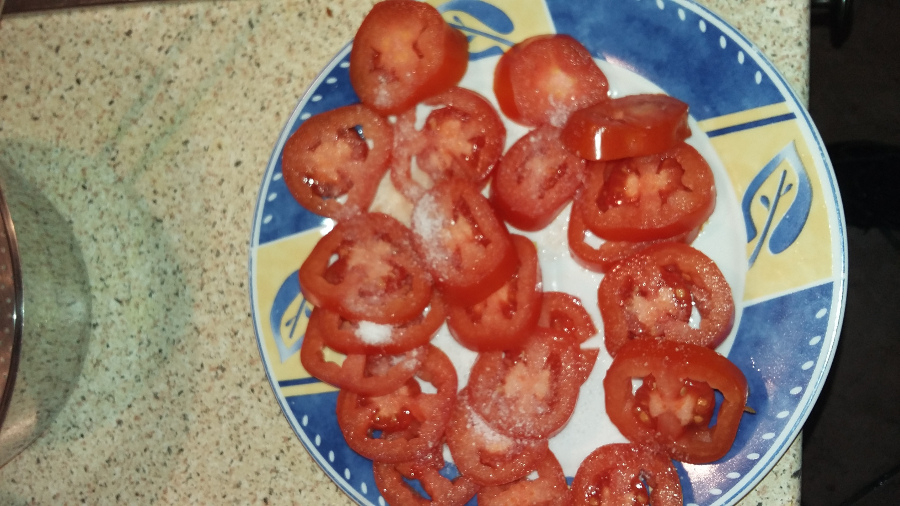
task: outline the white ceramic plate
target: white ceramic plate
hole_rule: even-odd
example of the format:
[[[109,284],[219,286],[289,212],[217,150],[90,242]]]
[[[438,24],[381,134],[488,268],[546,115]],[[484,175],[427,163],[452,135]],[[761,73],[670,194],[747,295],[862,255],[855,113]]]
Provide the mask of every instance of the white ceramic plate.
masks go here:
[[[493,100],[490,81],[497,58],[511,44],[538,33],[568,33],[584,43],[608,75],[614,95],[662,91],[689,103],[693,136],[688,140],[708,159],[717,177],[718,208],[694,244],[717,262],[731,284],[738,307],[735,331],[719,349],[743,370],[750,386],[749,404],[757,413],[743,417],[735,444],[726,457],[709,465],[678,465],[686,504],[732,504],[753,488],[774,465],[799,432],[822,387],[837,345],[846,291],[846,240],[839,196],[825,149],[806,111],[771,64],[741,34],[706,9],[686,0],[491,0],[434,1],[446,19],[470,36],[470,65],[462,84]],[[310,308],[298,290],[297,269],[331,222],[302,209],[291,197],[281,178],[280,152],[289,135],[310,115],[357,101],[348,79],[349,44],[328,64],[304,96],[279,136],[262,183],[254,218],[249,268],[252,309],[261,356],[279,405],[301,441],[323,470],[359,504],[385,504],[374,484],[371,463],[348,449],[334,419],[336,390],[307,375],[297,356]],[[597,445],[624,440],[605,415],[601,381],[611,358],[603,351],[570,422],[550,443],[570,479],[583,458]],[[595,298],[600,276],[583,270],[571,260],[565,245],[565,212],[551,227],[529,235],[539,243],[545,290],[561,290],[580,296],[601,328]],[[457,365],[462,386],[475,355],[458,346],[444,329],[434,340]],[[526,130],[508,122],[509,145]]]

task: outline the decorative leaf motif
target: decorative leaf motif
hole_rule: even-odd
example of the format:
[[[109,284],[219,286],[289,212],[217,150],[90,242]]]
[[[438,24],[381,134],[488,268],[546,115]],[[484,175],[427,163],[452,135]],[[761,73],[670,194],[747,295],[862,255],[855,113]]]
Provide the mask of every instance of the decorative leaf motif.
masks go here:
[[[754,264],[765,244],[770,252],[777,255],[790,247],[800,235],[807,221],[812,205],[812,189],[806,169],[801,160],[795,143],[791,142],[770,160],[755,177],[747,189],[742,200],[742,207],[747,233],[748,244],[757,241],[749,260],[750,267]],[[752,205],[755,199],[768,211],[760,231],[753,220]],[[772,178],[778,176],[774,191],[770,194],[760,194]],[[786,204],[787,208],[783,214],[779,214]]]
[[[295,271],[284,281],[276,294],[269,317],[270,328],[282,363],[298,352],[302,343],[303,334],[298,333],[299,325],[308,319],[312,311],[312,307],[300,292],[299,271]]]
[[[472,50],[470,58],[474,60],[503,53],[506,47],[511,47],[514,43],[505,37],[512,33],[515,27],[513,22],[505,12],[493,5],[480,0],[451,0],[438,7],[450,24],[467,35],[470,43],[470,50],[474,47],[485,47],[480,50]],[[458,13],[463,13],[479,22],[483,26],[469,26]],[[480,44],[473,44],[476,40]]]

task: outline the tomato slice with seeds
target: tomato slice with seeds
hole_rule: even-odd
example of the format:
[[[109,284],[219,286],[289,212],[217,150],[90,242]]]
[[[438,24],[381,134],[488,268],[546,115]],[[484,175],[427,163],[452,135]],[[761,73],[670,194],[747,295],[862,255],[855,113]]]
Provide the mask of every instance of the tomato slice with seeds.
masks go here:
[[[424,458],[441,442],[457,397],[457,375],[453,364],[443,351],[432,345],[427,345],[427,354],[414,379],[409,380],[399,389],[383,396],[363,396],[347,390],[340,390],[337,400],[337,420],[348,446],[362,456],[377,461],[398,463]],[[432,384],[433,394],[422,391],[417,379]]]
[[[363,20],[355,35],[350,55],[349,79],[361,102],[386,115],[399,113],[428,97],[436,95],[457,84],[465,73],[468,62],[468,42],[466,36],[446,23],[436,8],[426,3],[413,0],[385,0],[374,5]]]
[[[558,460],[552,452],[548,450],[546,454],[540,458],[535,472],[538,476],[533,479],[526,477],[506,484],[482,488],[478,493],[478,506],[532,505],[551,506],[571,506],[572,498],[564,472]]]
[[[307,328],[300,348],[300,361],[306,371],[314,377],[340,389],[351,390],[362,395],[381,395],[389,393],[399,388],[414,375],[423,363],[426,353],[424,348],[417,348],[398,355],[364,354],[349,354],[340,363],[327,359],[325,337],[315,325]]]
[[[382,324],[366,321],[344,319],[339,313],[319,307],[314,308],[308,322],[307,333],[312,329],[324,337],[325,345],[343,354],[399,354],[427,344],[445,322],[446,314],[445,306],[439,296],[435,295],[430,304],[420,315],[413,319],[399,324]]]
[[[394,506],[426,506],[430,505],[453,506],[463,506],[468,503],[471,498],[475,497],[479,487],[472,479],[466,476],[459,476],[452,480],[445,477],[438,470],[430,468],[423,469],[415,480],[419,482],[429,497],[424,497],[407,483],[411,478],[405,476],[391,463],[375,462],[373,466],[374,478],[379,490],[388,503]]]
[[[650,155],[667,151],[690,136],[691,132],[688,123],[688,105],[673,97],[662,94],[642,94],[625,96],[598,103],[572,113],[562,130],[561,139],[564,147],[585,160],[609,160]]]
[[[394,161],[391,165],[391,181],[410,201],[415,202],[432,184],[454,178],[464,179],[480,189],[486,184],[505,148],[506,129],[499,115],[487,99],[475,92],[464,88],[455,87],[437,96],[426,100],[422,103],[430,110],[421,130],[416,130],[417,115],[414,109],[398,116],[395,126],[397,132]],[[418,181],[412,172],[413,157],[417,168],[432,183]]]
[[[585,308],[580,298],[564,292],[544,292],[541,312],[537,326],[549,328],[562,333],[572,339],[579,344],[598,334],[598,330],[592,318]]]
[[[411,219],[416,247],[433,278],[435,287],[439,290],[448,304],[469,305],[479,302],[503,286],[518,269],[518,257],[509,232],[504,223],[495,214],[488,200],[471,183],[458,179],[452,179],[435,185],[414,206]]]
[[[519,348],[537,324],[542,304],[541,275],[536,248],[531,239],[513,233],[512,240],[517,253],[519,269],[506,284],[482,301],[469,306],[450,305],[447,309],[447,323],[452,336],[465,347],[477,351],[493,351]]]
[[[381,116],[363,105],[353,104],[317,114],[304,121],[286,142],[282,154],[282,172],[285,183],[293,197],[306,209],[316,214],[338,220],[343,220],[365,211],[374,199],[380,180],[387,170],[392,150],[393,130],[390,124]]]
[[[578,468],[572,483],[572,494],[575,506],[621,506],[626,505],[681,506],[683,502],[681,486],[677,472],[669,458],[648,448],[628,443],[616,443],[601,446],[589,454]]]
[[[299,269],[299,278],[302,292],[311,303],[336,312],[348,319],[369,321],[381,324],[394,324],[408,321],[420,315],[432,298],[431,277],[413,249],[413,238],[409,229],[391,216],[381,213],[365,213],[337,223],[331,231],[320,239]]]
[[[746,378],[738,367],[725,357],[706,347],[685,343],[651,340],[634,340],[621,347],[613,360],[604,379],[606,410],[612,422],[629,441],[655,448],[680,461],[697,464],[708,463],[724,457],[733,444],[747,400],[748,390]],[[709,403],[715,399],[711,391],[720,392],[722,400],[715,414],[709,414]],[[635,391],[633,387],[633,379],[644,380],[643,385]],[[714,425],[708,422],[714,418]]]
[[[467,387],[470,392],[470,403],[473,409],[498,431],[513,437],[528,438],[549,438],[560,430],[572,415],[584,379],[580,351],[575,342],[549,329],[536,328],[521,349],[480,353],[471,370]]]
[[[713,212],[716,200],[713,174],[705,159],[690,145],[682,143],[672,149],[660,154],[614,161],[590,163],[583,191],[576,197],[573,212],[580,212],[586,226],[596,235],[606,240],[641,242],[673,237],[700,227]]]
[[[573,37],[563,34],[547,34],[534,36],[516,44],[501,56],[495,69],[493,88],[502,112],[515,122],[532,127],[547,123],[562,128],[571,112],[608,99],[609,84],[605,75],[593,59],[589,51]]]
[[[531,131],[515,142],[504,155],[494,173],[489,197],[499,216],[511,225],[521,230],[532,231],[544,228],[557,216],[573,197],[582,183],[585,169],[585,162],[564,149],[560,143],[559,129],[550,125],[543,125]]]
[[[579,212],[570,212],[567,233],[568,246],[574,260],[585,269],[603,273],[607,272],[623,260],[655,244],[663,242],[680,242],[690,245],[699,234],[700,228],[669,238],[647,241],[607,241],[599,238],[585,226],[584,220]]]
[[[699,250],[681,243],[662,243],[647,248],[622,262],[604,276],[598,288],[598,304],[603,320],[605,345],[610,354],[614,356],[623,345],[631,340],[660,339],[689,343],[712,348],[718,346],[728,335],[733,327],[735,307],[730,286],[715,262]]]
[[[446,442],[454,462],[461,474],[469,477],[479,485],[486,486],[505,484],[525,477],[539,466],[549,447],[547,439],[523,438],[515,438],[497,431],[469,405],[467,389],[463,389],[460,393],[447,429]]]

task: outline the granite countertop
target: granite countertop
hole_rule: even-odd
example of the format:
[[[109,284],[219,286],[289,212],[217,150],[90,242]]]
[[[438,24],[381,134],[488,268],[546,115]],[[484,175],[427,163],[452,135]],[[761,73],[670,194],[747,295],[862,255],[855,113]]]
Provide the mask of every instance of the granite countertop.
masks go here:
[[[13,15],[0,19],[0,164],[18,171],[70,219],[86,262],[92,297],[92,329],[80,379],[48,433],[0,470],[0,504],[311,504],[350,504],[349,500],[316,465],[290,429],[274,397],[259,357],[250,311],[247,274],[250,228],[259,186],[278,133],[314,76],[350,38],[371,2],[367,0],[232,0],[145,3]],[[706,4],[760,47],[803,100],[807,99],[809,0],[705,0]],[[799,504],[800,445],[798,441],[742,504]]]

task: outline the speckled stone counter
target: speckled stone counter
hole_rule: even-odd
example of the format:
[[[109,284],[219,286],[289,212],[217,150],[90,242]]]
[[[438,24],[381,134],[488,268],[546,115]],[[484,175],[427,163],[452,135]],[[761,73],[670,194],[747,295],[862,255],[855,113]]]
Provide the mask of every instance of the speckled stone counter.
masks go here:
[[[153,3],[9,16],[0,20],[0,163],[39,188],[63,215],[69,216],[85,259],[92,293],[92,329],[79,382],[47,434],[0,470],[0,504],[347,504],[351,502],[310,459],[279,410],[262,366],[253,331],[247,286],[248,242],[257,191],[278,132],[314,76],[349,39],[371,2],[367,0],[233,0]],[[809,0],[709,0],[704,2],[756,43],[804,100],[807,94]],[[778,465],[741,504],[799,504],[800,448],[796,441]]]

